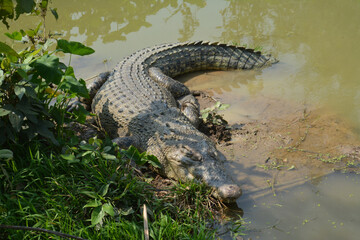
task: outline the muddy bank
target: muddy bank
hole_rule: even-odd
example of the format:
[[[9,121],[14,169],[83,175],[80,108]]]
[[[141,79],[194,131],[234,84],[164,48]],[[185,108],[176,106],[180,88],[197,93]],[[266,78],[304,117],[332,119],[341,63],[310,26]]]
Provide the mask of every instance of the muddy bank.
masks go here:
[[[302,104],[298,105],[278,99],[260,96],[254,99],[248,99],[248,105],[258,109],[256,118],[249,117],[237,122],[233,118],[229,125],[231,140],[218,142],[217,147],[228,159],[228,172],[243,189],[243,198],[255,198],[270,194],[275,194],[279,191],[309,181],[315,183],[320,178],[334,171],[351,172],[359,173],[360,159],[360,140],[348,124],[335,114],[323,109],[316,108]],[[217,101],[228,103],[219,95],[214,98],[212,90],[203,92],[197,96],[202,109],[209,107]]]

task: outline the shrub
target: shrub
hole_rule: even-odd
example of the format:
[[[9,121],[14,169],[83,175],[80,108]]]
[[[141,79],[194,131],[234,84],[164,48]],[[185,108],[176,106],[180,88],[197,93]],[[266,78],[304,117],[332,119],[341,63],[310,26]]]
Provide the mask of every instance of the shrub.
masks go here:
[[[42,20],[34,30],[22,30],[4,34],[14,41],[21,41],[31,43],[24,50],[17,52],[4,42],[0,42],[0,149],[3,144],[16,143],[25,143],[39,136],[50,140],[53,144],[57,145],[62,132],[63,124],[73,119],[83,121],[86,111],[81,107],[73,113],[67,112],[66,107],[70,99],[76,96],[88,97],[85,81],[76,79],[73,68],[69,65],[62,63],[56,53],[60,51],[64,53],[79,55],[93,54],[94,50],[77,42],[71,42],[61,39],[57,40],[50,36],[45,36],[45,28],[39,29],[44,25],[48,1],[42,0],[37,5],[32,1],[18,1],[16,8],[16,15],[27,12],[41,16]],[[1,18],[6,21],[6,17],[13,16],[9,14],[10,10],[4,12],[5,4],[0,10]],[[52,13],[57,17],[56,10],[52,9]],[[7,6],[12,6],[12,1],[10,0]],[[51,47],[56,43],[56,49]]]

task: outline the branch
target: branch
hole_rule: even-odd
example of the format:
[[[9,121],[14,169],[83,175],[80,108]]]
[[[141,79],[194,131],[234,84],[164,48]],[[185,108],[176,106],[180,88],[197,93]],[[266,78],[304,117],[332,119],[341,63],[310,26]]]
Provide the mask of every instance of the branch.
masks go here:
[[[0,223],[0,228],[12,229],[21,230],[27,230],[39,232],[43,232],[56,235],[65,238],[70,238],[80,240],[87,240],[80,237],[75,236],[54,231],[41,228],[28,227],[24,226],[6,225],[1,225]]]

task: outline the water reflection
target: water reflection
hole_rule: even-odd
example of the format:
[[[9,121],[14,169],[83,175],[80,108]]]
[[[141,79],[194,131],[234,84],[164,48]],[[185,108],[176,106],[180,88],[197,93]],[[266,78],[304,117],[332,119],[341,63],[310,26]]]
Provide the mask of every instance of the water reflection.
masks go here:
[[[206,6],[205,0],[185,0],[181,1],[173,0],[142,0],[120,1],[95,1],[89,2],[87,1],[73,0],[70,5],[67,1],[58,2],[54,3],[59,10],[61,18],[68,18],[63,20],[56,25],[56,29],[62,32],[70,38],[82,35],[86,44],[91,46],[99,37],[104,44],[116,41],[126,41],[129,34],[136,32],[143,28],[148,28],[152,27],[152,23],[148,20],[149,16],[155,15],[160,11],[164,9],[169,9],[168,14],[165,14],[165,21],[179,12],[182,16],[183,28],[178,31],[180,35],[179,40],[182,41],[188,40],[193,34],[195,30],[200,24],[194,12],[194,7],[202,8]],[[71,25],[67,24],[71,19]],[[67,14],[61,15],[62,11]],[[72,8],[76,11],[71,11]]]
[[[188,3],[185,1],[179,4],[179,5],[176,9],[171,16],[173,16],[179,12],[181,12],[182,16],[183,16],[182,27],[179,31],[179,34],[182,36],[177,39],[180,41],[187,41],[193,36],[196,29],[199,25],[199,21],[193,8],[190,4],[197,6],[198,8],[202,8],[206,6],[206,4],[205,0],[200,0],[196,1],[188,1]]]
[[[81,39],[79,40],[90,46],[100,38],[104,44],[116,41],[126,41],[129,34],[136,32],[143,28],[148,28],[152,27],[152,23],[148,20],[150,16],[156,15],[160,10],[167,9],[167,14],[163,14],[165,22],[178,13],[182,15],[182,23],[183,27],[179,30],[179,41],[185,41],[190,39],[199,25],[199,21],[196,16],[195,12],[197,8],[203,8],[207,5],[205,0],[142,0],[120,1],[89,1],[74,0],[70,1],[53,1],[52,6],[57,8],[60,17],[60,21],[56,21],[49,15],[47,21],[53,32],[61,32],[65,38]],[[33,28],[34,21],[25,21],[23,16],[18,23],[12,23],[12,31],[18,30],[15,27],[19,25],[23,28]],[[5,26],[1,26],[1,30],[6,31]]]
[[[219,11],[222,17],[222,31],[218,39],[227,42],[233,41],[251,46],[262,46],[266,51],[275,53],[284,64],[292,64],[293,73],[285,75],[286,79],[281,79],[284,83],[283,89],[297,88],[297,93],[303,93],[303,97],[306,101],[330,105],[342,114],[351,119],[355,119],[355,126],[359,121],[359,91],[357,79],[360,74],[360,70],[357,66],[360,49],[357,45],[360,35],[358,28],[360,5],[360,1],[350,1],[344,2],[319,0],[321,1],[293,1],[289,2],[279,1],[264,2],[259,0],[249,1],[227,0],[227,6]],[[293,95],[293,91],[287,91],[289,96]],[[293,63],[286,61],[293,57]]]
[[[222,17],[223,30],[221,34],[221,39],[227,41],[237,41],[240,43],[247,43],[254,44],[254,38],[263,38],[263,40],[269,39],[271,35],[274,31],[276,26],[274,24],[274,18],[278,16],[277,12],[269,6],[272,3],[268,3],[254,4],[254,1],[249,1],[227,0],[228,4],[225,8],[219,11]],[[266,7],[263,6],[266,4]]]

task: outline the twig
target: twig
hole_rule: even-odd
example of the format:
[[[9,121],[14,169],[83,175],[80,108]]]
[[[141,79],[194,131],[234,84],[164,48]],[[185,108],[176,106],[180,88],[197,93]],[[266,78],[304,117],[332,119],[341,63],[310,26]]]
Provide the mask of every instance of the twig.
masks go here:
[[[147,209],[147,208],[145,203],[143,206],[143,210],[144,226],[144,230],[145,240],[149,240],[149,231],[148,224]]]
[[[12,229],[19,230],[27,230],[39,232],[43,232],[56,235],[65,238],[70,238],[80,240],[86,240],[86,239],[79,237],[54,231],[41,228],[29,227],[24,226],[6,225],[0,225],[0,228]]]

